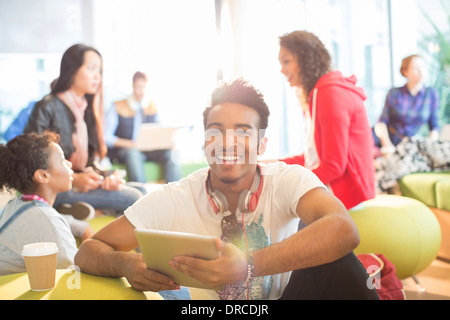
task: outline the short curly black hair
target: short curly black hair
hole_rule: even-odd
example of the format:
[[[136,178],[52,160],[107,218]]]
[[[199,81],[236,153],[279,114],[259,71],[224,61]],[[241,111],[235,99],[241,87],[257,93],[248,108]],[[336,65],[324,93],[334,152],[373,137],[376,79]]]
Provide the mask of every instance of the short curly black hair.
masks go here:
[[[296,57],[300,71],[300,80],[302,84],[303,93],[305,98],[308,99],[310,93],[319,79],[319,78],[332,70],[332,62],[331,57],[324,45],[316,35],[306,31],[295,31],[280,37],[280,46],[286,49]]]
[[[270,112],[262,94],[247,81],[241,78],[237,78],[228,82],[223,82],[212,92],[210,104],[203,112],[203,124],[206,131],[207,120],[209,113],[214,106],[223,103],[238,103],[249,107],[255,110],[259,114],[258,129],[263,129],[262,133],[268,126],[268,119]]]
[[[39,169],[48,169],[49,165],[50,145],[54,142],[59,143],[59,135],[53,132],[47,131],[41,134],[34,133],[22,134],[9,141],[6,145],[0,145],[0,188],[6,187],[7,190],[15,189],[21,193],[33,193],[36,189],[37,185],[33,179],[34,172]]]

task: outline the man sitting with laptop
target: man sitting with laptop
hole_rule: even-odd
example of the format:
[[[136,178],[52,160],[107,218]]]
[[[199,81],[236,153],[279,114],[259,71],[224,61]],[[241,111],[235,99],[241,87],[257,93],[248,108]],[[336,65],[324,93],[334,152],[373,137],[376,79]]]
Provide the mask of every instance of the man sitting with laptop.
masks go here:
[[[219,256],[210,260],[184,255],[175,257],[167,263],[176,269],[216,290],[203,289],[201,298],[236,299],[378,299],[377,291],[369,288],[368,274],[352,251],[359,244],[359,235],[354,222],[341,202],[328,191],[320,180],[310,171],[301,166],[282,163],[257,164],[257,156],[264,153],[267,141],[264,134],[268,123],[269,110],[261,94],[242,79],[220,85],[213,93],[211,104],[204,112],[205,141],[204,149],[210,168],[201,169],[175,184],[165,185],[141,198],[120,217],[82,244],[75,258],[75,263],[85,273],[114,277],[125,277],[136,290],[147,291],[176,290],[180,286],[166,275],[149,269],[142,253],[130,252],[139,245],[134,229],[152,229],[191,233],[216,238]],[[298,231],[299,218],[305,223],[306,227]],[[152,253],[143,247],[147,261]]]
[[[143,183],[147,182],[144,166],[145,161],[149,161],[156,162],[163,166],[166,182],[178,181],[181,177],[181,169],[172,159],[172,149],[144,150],[137,149],[136,142],[142,123],[154,123],[158,122],[157,108],[152,100],[144,104],[145,93],[148,80],[147,75],[138,71],[133,75],[133,92],[131,96],[124,100],[116,101],[106,114],[105,121],[105,138],[108,149],[108,156],[111,161],[117,160],[121,163],[125,164],[129,181],[134,181]]]

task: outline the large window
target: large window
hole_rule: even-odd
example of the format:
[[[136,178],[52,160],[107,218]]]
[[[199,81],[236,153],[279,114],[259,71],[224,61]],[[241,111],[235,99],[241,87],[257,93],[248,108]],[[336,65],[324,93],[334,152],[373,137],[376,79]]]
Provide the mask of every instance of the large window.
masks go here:
[[[202,114],[219,75],[224,79],[245,77],[263,92],[271,110],[268,133],[269,142],[265,158],[273,158],[302,152],[304,147],[303,134],[303,118],[295,95],[280,72],[278,57],[278,37],[293,30],[304,29],[319,35],[331,53],[337,69],[347,76],[355,74],[367,95],[366,106],[370,123],[375,123],[381,111],[387,91],[392,85],[401,85],[403,80],[398,74],[399,64],[403,57],[417,51],[416,36],[417,14],[416,2],[425,2],[420,0],[163,0],[40,0],[38,6],[36,0],[0,0],[0,127],[0,136],[19,111],[32,100],[39,99],[49,91],[50,82],[58,76],[61,54],[72,44],[82,42],[96,47],[104,58],[104,96],[105,108],[109,108],[115,99],[122,99],[131,93],[132,75],[138,70],[146,72],[150,79],[149,93],[158,103],[162,122],[189,127],[180,138],[183,161],[196,161],[202,157]]]
[[[206,105],[208,94],[215,85],[218,65],[217,57],[214,1],[206,0],[183,1],[177,0],[152,1],[132,0],[97,0],[95,8],[95,43],[104,56],[104,80],[105,100],[111,102],[117,99],[121,99],[132,92],[132,76],[137,71],[146,72],[150,78],[149,94],[159,102],[161,118],[166,122],[181,124],[198,123],[201,112]]]
[[[324,41],[333,57],[336,68],[346,76],[354,74],[358,80],[357,85],[363,87],[368,98],[365,103],[370,123],[374,125],[381,111],[387,90],[392,86],[391,79],[390,46],[388,11],[388,0],[351,0],[313,1],[309,0],[306,9],[308,13],[307,29],[316,34]]]
[[[440,106],[440,117],[442,125],[450,123],[450,5],[449,1],[440,0],[436,0],[432,2],[421,0],[417,1],[419,12],[419,24],[421,27],[417,29],[419,52],[426,60],[428,67],[428,84],[434,86],[439,92],[441,101]]]
[[[127,97],[132,91],[132,76],[137,71],[144,71],[149,77],[148,95],[157,102],[161,123],[186,126],[177,137],[182,161],[197,161],[203,157],[202,144],[203,140],[202,111],[207,105],[209,96],[216,83],[219,64],[218,58],[214,0],[196,0],[192,1],[178,0],[150,1],[134,0],[97,0],[94,9],[95,43],[104,56],[104,78],[105,108],[110,107],[113,101]]]
[[[215,19],[215,2],[210,0],[166,0],[162,1],[146,0],[44,0],[37,7],[34,0],[19,0],[15,2],[0,0],[0,8],[4,9],[0,15],[0,20],[4,17],[2,31],[15,29],[14,19],[8,18],[12,15],[22,23],[18,28],[18,36],[9,38],[9,43],[0,47],[0,133],[4,132],[15,116],[32,100],[36,100],[48,93],[50,84],[59,74],[59,65],[62,54],[70,45],[80,42],[95,46],[102,54],[104,65],[104,109],[109,108],[114,100],[126,98],[132,92],[132,76],[137,71],[147,72],[149,79],[149,95],[158,103],[161,122],[169,124],[182,125],[188,127],[179,138],[183,156],[197,159],[202,156],[202,111],[207,105],[209,96],[216,83],[219,63]],[[25,32],[36,33],[36,28],[43,32],[33,39]],[[26,33],[27,44],[16,40]]]
[[[29,102],[40,99],[43,95],[49,91],[51,81],[59,74],[60,54],[33,54],[29,53],[23,54],[0,53],[0,144],[2,141],[2,134],[10,123],[22,108],[28,105]]]
[[[383,106],[385,94],[392,84],[391,77],[388,0],[282,0],[223,0],[224,12],[232,22],[228,26],[225,19],[223,32],[229,48],[228,63],[224,65],[224,75],[233,76],[244,76],[259,86],[267,98],[271,112],[268,134],[269,138],[267,157],[280,156],[299,153],[304,149],[303,132],[303,118],[294,93],[280,73],[280,66],[278,60],[278,37],[294,30],[305,29],[317,35],[324,43],[331,54],[336,68],[346,76],[355,74],[358,79],[358,85],[364,88],[368,97],[366,104],[369,119],[372,125],[376,122]]]
[[[222,0],[221,36],[220,43],[227,53],[222,59],[223,74],[225,79],[236,77],[243,77],[248,80],[263,93],[270,110],[269,126],[266,135],[268,139],[267,151],[263,157],[268,158],[276,158],[291,153],[299,152],[303,149],[302,132],[302,115],[293,91],[289,86],[284,77],[280,72],[280,65],[278,60],[279,42],[279,36],[292,31],[305,28],[305,1],[291,0]]]

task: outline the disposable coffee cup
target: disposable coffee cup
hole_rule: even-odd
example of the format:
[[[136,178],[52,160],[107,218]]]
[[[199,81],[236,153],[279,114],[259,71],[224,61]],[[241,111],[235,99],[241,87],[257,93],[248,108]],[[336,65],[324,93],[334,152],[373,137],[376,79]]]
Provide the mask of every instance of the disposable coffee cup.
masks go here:
[[[43,291],[52,289],[55,285],[56,268],[58,248],[55,242],[40,242],[38,243],[34,243],[28,244],[23,247],[22,254],[24,258],[30,284],[31,290],[38,291]]]

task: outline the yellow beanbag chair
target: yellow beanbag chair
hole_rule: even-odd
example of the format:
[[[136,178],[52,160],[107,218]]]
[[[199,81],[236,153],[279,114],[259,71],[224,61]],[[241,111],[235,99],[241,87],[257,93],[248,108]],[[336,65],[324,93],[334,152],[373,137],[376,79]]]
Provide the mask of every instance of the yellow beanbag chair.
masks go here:
[[[430,265],[437,255],[441,244],[441,233],[440,226],[435,216],[429,208],[419,201],[411,198],[391,195],[378,195],[375,199],[369,200],[356,208],[349,211],[358,228],[360,235],[360,245],[354,250],[355,254],[370,253],[382,254],[395,265],[398,278],[403,279],[418,273]]]

